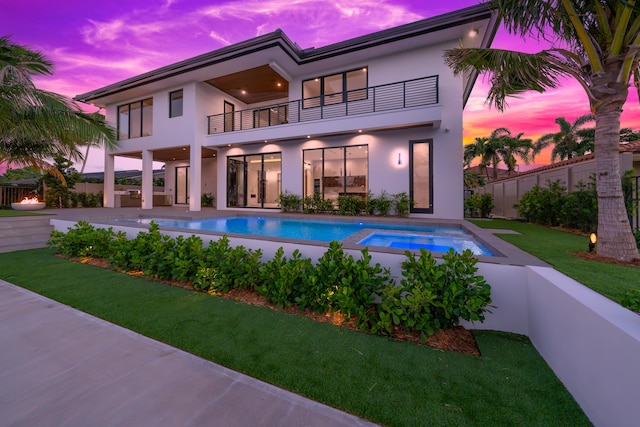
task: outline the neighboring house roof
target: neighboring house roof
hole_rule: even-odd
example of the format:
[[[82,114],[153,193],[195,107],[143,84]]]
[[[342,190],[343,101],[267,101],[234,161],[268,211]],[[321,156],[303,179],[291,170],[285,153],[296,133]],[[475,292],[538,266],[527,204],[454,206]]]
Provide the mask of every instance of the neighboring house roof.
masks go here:
[[[273,32],[260,36],[182,61],[76,96],[74,100],[88,103],[120,92],[227,61],[274,47],[279,47],[297,66],[340,55],[351,54],[361,50],[384,45],[418,36],[437,32],[484,20],[489,21],[480,44],[484,47],[489,47],[498,29],[499,20],[496,13],[485,4],[474,6],[404,25],[384,30],[319,48],[302,49],[288,38],[284,32],[279,29]],[[465,76],[464,103],[466,103],[478,73]]]
[[[519,173],[518,176],[523,176],[533,174],[566,166],[581,163],[596,158],[594,153],[584,155],[542,166],[531,170]],[[640,140],[631,142],[623,143],[619,144],[619,153],[631,153],[640,155]],[[497,181],[508,179],[515,175],[500,177]]]
[[[488,173],[488,179],[489,181],[493,181],[493,168],[491,167],[486,168],[482,168],[478,165],[470,167],[466,168],[465,167],[465,171],[472,173],[476,173],[486,178]],[[498,179],[516,176],[520,174],[518,171],[512,171],[510,174],[509,171],[505,169],[497,168]]]

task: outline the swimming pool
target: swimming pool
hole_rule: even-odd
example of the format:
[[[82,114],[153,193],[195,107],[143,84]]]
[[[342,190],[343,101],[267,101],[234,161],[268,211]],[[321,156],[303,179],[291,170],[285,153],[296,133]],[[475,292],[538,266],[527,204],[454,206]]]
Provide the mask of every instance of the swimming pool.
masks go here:
[[[488,249],[476,241],[472,235],[459,227],[395,224],[384,223],[310,220],[255,216],[233,216],[195,220],[156,218],[144,218],[122,221],[149,224],[153,221],[160,226],[198,231],[208,231],[304,240],[328,242],[335,240],[342,241],[355,235],[362,236],[357,243],[361,245],[393,248],[412,249],[424,248],[431,251],[446,252],[450,247],[459,252],[469,248],[477,255],[492,255]]]

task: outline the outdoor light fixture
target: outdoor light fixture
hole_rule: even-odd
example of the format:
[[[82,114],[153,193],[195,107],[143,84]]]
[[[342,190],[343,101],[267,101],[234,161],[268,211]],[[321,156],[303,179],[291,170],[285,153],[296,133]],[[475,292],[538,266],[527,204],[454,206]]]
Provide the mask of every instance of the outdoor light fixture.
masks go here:
[[[479,34],[479,30],[477,29],[473,29],[469,31],[469,36],[473,38],[474,37],[475,37]]]
[[[397,164],[400,165],[402,165],[401,154],[399,151],[398,156],[398,160]]]
[[[589,237],[589,252],[592,252],[597,242],[597,237],[596,233],[591,233]]]

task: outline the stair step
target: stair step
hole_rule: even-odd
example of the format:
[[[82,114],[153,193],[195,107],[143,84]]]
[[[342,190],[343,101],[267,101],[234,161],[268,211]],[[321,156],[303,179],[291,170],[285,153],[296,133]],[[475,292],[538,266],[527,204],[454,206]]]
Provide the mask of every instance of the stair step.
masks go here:
[[[20,217],[16,218],[3,218],[0,222],[0,252],[10,252],[14,251],[46,247],[51,233],[54,228],[50,223],[50,217],[45,217],[41,218],[35,217]]]

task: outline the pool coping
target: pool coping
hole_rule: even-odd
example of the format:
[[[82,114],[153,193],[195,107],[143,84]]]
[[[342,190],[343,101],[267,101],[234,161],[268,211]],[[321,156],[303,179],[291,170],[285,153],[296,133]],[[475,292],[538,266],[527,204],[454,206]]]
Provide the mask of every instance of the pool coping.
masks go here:
[[[475,258],[484,263],[510,265],[518,265],[549,266],[548,264],[495,236],[500,230],[485,230],[465,220],[436,219],[408,217],[350,216],[340,216],[332,214],[274,213],[259,212],[252,213],[233,211],[210,211],[206,217],[201,214],[191,216],[189,212],[156,213],[152,211],[146,212],[138,211],[130,214],[108,215],[87,219],[88,222],[109,226],[127,227],[142,230],[150,228],[148,224],[132,223],[125,224],[118,219],[151,219],[156,218],[186,220],[194,220],[210,218],[235,217],[253,217],[257,216],[311,221],[316,220],[321,221],[334,220],[342,222],[363,222],[379,225],[398,225],[458,227],[471,234],[477,241],[491,252],[493,256],[476,255]],[[223,232],[202,230],[194,230],[174,227],[160,226],[160,230],[190,235],[219,236],[227,235],[228,237],[241,238],[260,241],[279,242],[303,246],[310,246],[329,247],[329,242]],[[346,238],[341,242],[344,249],[359,251],[367,247],[369,252],[402,255],[408,250],[417,254],[420,250],[359,245],[356,240],[362,240],[356,237],[361,231]],[[435,258],[440,258],[445,252],[431,252]]]

